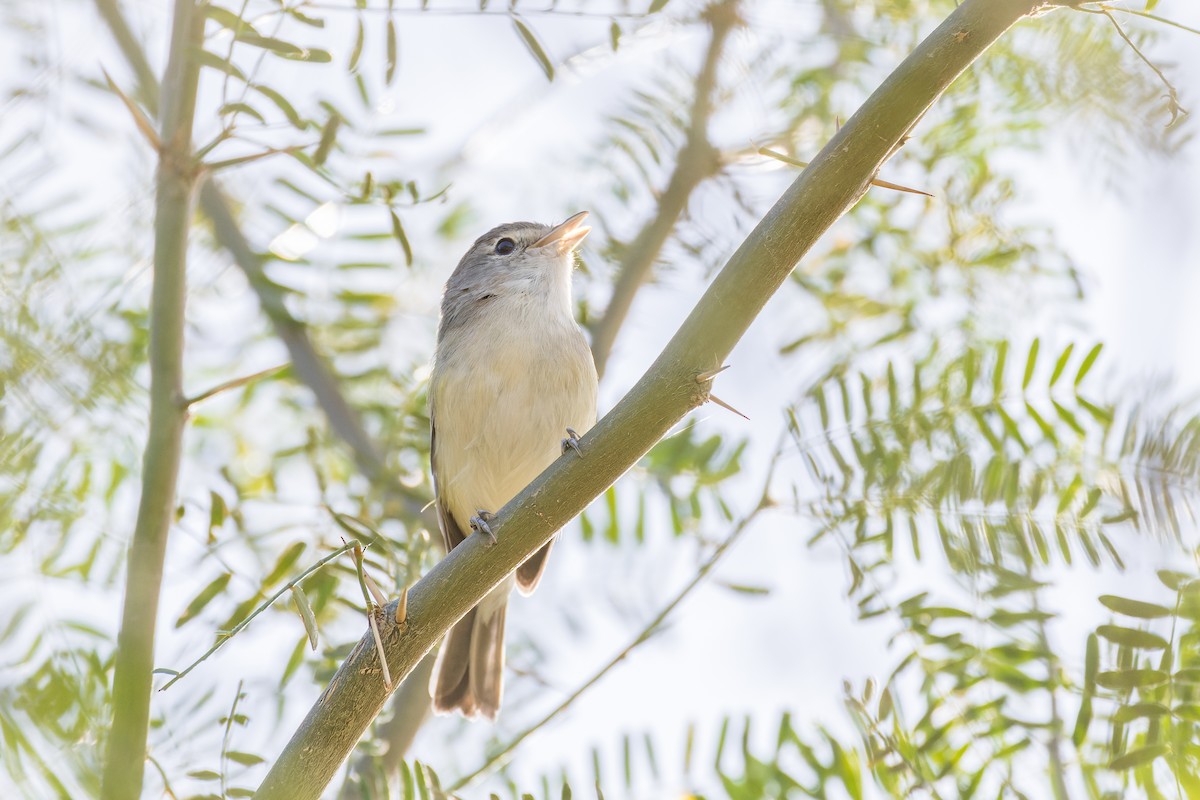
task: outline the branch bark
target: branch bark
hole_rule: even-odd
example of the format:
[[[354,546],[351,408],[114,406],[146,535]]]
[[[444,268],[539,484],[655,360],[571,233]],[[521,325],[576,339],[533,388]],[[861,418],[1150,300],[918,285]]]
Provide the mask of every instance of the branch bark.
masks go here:
[[[140,797],[143,778],[152,681],[155,629],[167,540],[172,519],[187,408],[182,389],[187,250],[196,173],[191,144],[200,66],[192,53],[203,44],[204,17],[193,0],[175,0],[169,58],[163,83],[169,89],[162,117],[156,191],[155,239],[151,298],[149,359],[151,376],[149,431],[144,453],[141,497],[129,556],[122,620],[116,653],[112,701],[114,716],[106,755],[101,795],[106,800]]]
[[[500,511],[492,526],[498,541],[492,546],[486,537],[471,537],[453,550],[409,591],[407,623],[394,624],[395,603],[383,610],[383,653],[394,676],[406,676],[454,623],[619,477],[689,411],[706,401],[709,386],[698,377],[720,366],[758,313],[818,238],[864,194],[870,180],[948,85],[1017,20],[1046,5],[1045,0],[965,0],[885,81],[821,151],[732,256],[658,359],[624,399],[582,439],[583,459],[570,452],[558,460]],[[368,632],[351,653],[281,753],[256,794],[258,800],[316,800],[386,700],[387,692],[379,674],[379,655]]]
[[[696,82],[686,141],[677,156],[674,169],[661,196],[654,216],[627,247],[609,303],[603,315],[592,327],[592,352],[598,375],[602,377],[617,336],[627,317],[636,294],[652,274],[653,266],[697,187],[720,171],[720,155],[708,140],[708,125],[712,112],[717,70],[727,38],[740,22],[738,14],[739,0],[726,0],[708,7],[704,12],[711,29],[710,41]]]

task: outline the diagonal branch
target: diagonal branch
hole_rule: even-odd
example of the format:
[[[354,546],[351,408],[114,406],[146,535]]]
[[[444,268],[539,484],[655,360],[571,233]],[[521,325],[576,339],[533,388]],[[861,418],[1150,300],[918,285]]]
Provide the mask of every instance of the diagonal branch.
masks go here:
[[[818,238],[860,198],[878,170],[931,105],[953,80],[1017,20],[1045,6],[1044,0],[965,0],[886,80],[822,150],[732,256],[669,344],[634,388],[581,441],[585,459],[568,452],[501,510],[492,526],[498,541],[490,546],[486,537],[470,537],[453,550],[409,591],[407,624],[383,630],[384,654],[395,676],[406,676],[455,622],[643,456],[684,415],[707,400],[707,386],[696,377],[721,365],[759,312]],[[368,633],[355,647],[284,749],[256,794],[257,800],[316,800],[388,697],[378,673],[379,656]],[[391,620],[395,609],[389,606],[384,618]]]
[[[106,753],[101,793],[104,800],[139,797],[142,788],[150,707],[155,631],[167,542],[172,521],[187,410],[182,389],[187,253],[196,172],[191,148],[200,66],[192,52],[203,44],[204,16],[193,0],[175,0],[169,58],[164,78],[169,97],[162,114],[157,175],[153,272],[150,306],[150,418],[144,454],[141,495],[128,561],[125,595],[114,669],[112,703],[114,715]]]
[[[708,124],[712,113],[718,66],[728,37],[740,21],[738,14],[738,0],[726,0],[707,8],[704,13],[712,32],[709,44],[696,84],[686,141],[680,151],[666,188],[660,197],[656,213],[626,249],[608,306],[603,315],[592,327],[592,351],[598,374],[602,377],[617,336],[626,319],[637,293],[650,277],[655,262],[687,206],[689,199],[700,184],[717,174],[720,168],[720,156],[708,140]]]

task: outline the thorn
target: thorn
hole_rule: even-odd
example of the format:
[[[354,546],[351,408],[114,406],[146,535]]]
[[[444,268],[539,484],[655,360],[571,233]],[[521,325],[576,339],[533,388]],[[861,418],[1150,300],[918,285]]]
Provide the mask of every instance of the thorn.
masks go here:
[[[697,374],[695,379],[697,383],[705,383],[712,380],[717,375],[730,368],[730,365],[724,365],[716,369],[706,371]]]
[[[151,122],[133,100],[122,91],[102,66],[102,72],[109,87],[119,98],[133,117],[135,124],[139,131],[147,140],[156,151],[161,149],[161,141]]]
[[[407,618],[408,586],[403,587],[398,601],[394,617],[395,621],[398,625],[402,625],[406,624]]]
[[[716,396],[710,392],[707,399],[728,410],[749,421],[749,417]]]
[[[928,197],[935,197],[931,194],[922,190],[907,187],[879,179],[873,179],[870,183],[875,186],[888,189],[921,195]]]
[[[760,147],[758,153],[770,157],[782,162],[802,169],[809,166],[809,162],[801,161],[769,148]],[[933,197],[933,195],[925,191],[911,188],[880,179],[872,179],[869,184],[882,188]]]

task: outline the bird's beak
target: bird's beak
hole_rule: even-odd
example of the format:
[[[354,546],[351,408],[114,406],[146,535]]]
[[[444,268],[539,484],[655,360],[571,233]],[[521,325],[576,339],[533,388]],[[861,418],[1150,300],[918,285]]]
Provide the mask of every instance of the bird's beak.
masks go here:
[[[559,254],[565,254],[576,249],[592,229],[582,224],[588,215],[588,211],[582,211],[572,216],[554,228],[530,247],[534,249],[555,245]]]

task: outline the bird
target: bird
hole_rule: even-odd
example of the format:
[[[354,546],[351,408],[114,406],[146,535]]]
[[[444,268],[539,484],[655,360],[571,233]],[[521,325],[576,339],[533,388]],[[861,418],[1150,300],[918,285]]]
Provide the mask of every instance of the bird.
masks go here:
[[[445,284],[429,388],[431,463],[439,525],[447,553],[474,532],[495,538],[488,521],[503,506],[568,449],[582,455],[578,439],[596,422],[598,378],[590,348],[574,317],[571,285],[576,251],[589,232],[585,210],[554,226],[528,222],[507,223],[493,228],[474,242]],[[537,587],[555,538],[550,540],[457,622],[444,639],[429,683],[433,711],[496,719],[503,691],[505,620],[512,588],[527,596]]]

